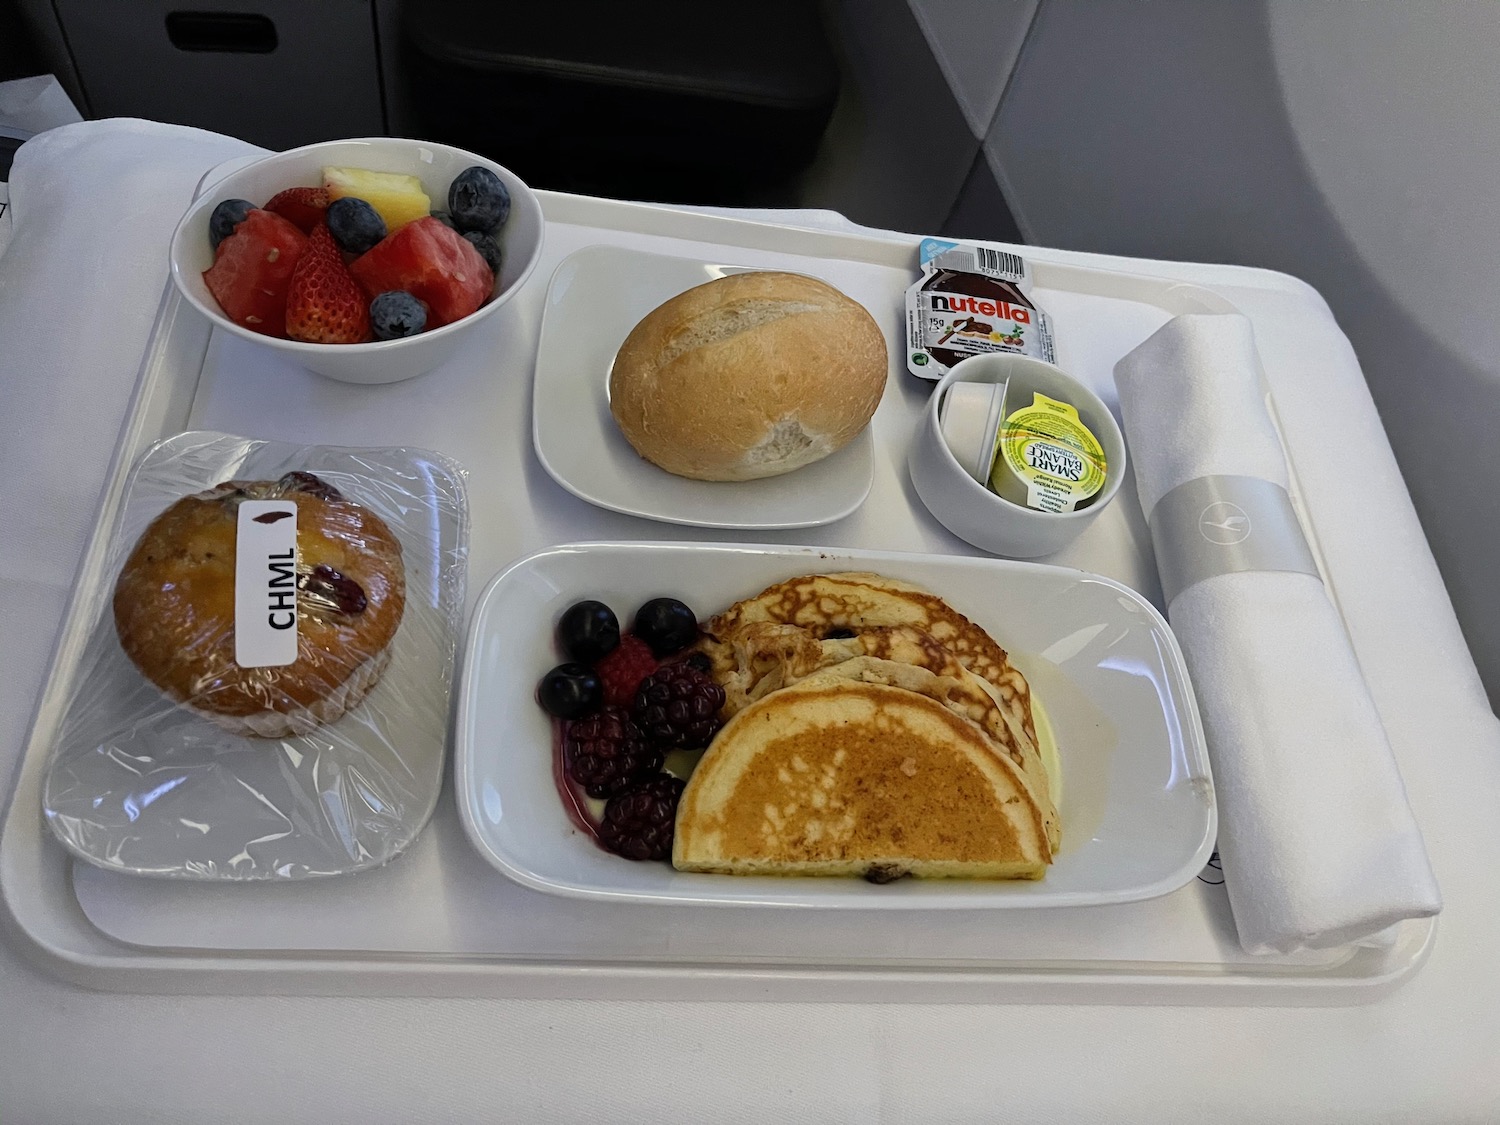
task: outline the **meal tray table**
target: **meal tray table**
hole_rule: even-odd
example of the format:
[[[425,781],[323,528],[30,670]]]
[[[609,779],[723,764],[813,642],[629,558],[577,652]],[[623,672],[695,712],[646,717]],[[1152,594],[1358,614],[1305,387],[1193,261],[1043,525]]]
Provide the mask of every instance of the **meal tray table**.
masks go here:
[[[44,968],[86,986],[119,991],[806,1000],[1264,1004],[1353,1004],[1383,996],[1420,968],[1435,938],[1435,920],[1402,924],[1386,944],[1266,958],[1242,954],[1215,867],[1169,896],[1123,905],[1015,912],[830,912],[764,907],[701,908],[601,903],[550,896],[510,882],[473,851],[460,826],[450,772],[433,821],[405,854],[378,870],[297,884],[187,885],[118,875],[72,861],[41,824],[39,786],[87,626],[79,607],[102,582],[103,532],[88,547],[0,838],[0,886],[6,922]],[[153,440],[194,428],[307,444],[418,446],[442,451],[468,469],[472,519],[469,601],[510,561],[550,545],[581,540],[723,541],[744,535],[647,521],[592,506],[556,485],[535,458],[531,437],[532,377],[548,281],[560,261],[585,246],[612,245],[708,261],[816,272],[868,307],[886,331],[893,358],[891,384],[873,421],[874,481],[865,504],[828,526],[757,533],[762,542],[974,555],[923,509],[905,473],[906,445],[931,386],[904,373],[902,293],[916,275],[916,237],[856,228],[831,215],[781,216],[782,222],[542,192],[547,227],[543,261],[531,281],[449,364],[417,380],[376,387],[330,382],[212,327],[169,288],[163,299],[101,501],[98,527],[110,525],[129,467]],[[1324,339],[1340,330],[1314,291],[1283,275],[1243,268],[1134,261],[1027,247],[1039,301],[1056,323],[1059,363],[1115,405],[1112,364],[1176,313],[1238,310],[1278,341]],[[1077,542],[1048,561],[1104,574],[1161,603],[1149,536],[1131,482]],[[1277,404],[1294,471],[1299,437],[1318,423],[1294,393]],[[1282,346],[1262,356],[1271,393],[1294,388],[1297,372]],[[1317,510],[1303,512],[1316,548]]]

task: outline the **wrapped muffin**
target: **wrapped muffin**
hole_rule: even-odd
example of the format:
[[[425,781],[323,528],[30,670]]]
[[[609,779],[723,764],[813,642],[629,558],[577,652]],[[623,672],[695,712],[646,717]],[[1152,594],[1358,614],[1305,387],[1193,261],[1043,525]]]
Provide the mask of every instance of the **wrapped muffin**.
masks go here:
[[[381,518],[310,473],[291,472],[274,481],[230,481],[177,501],[147,526],[122,568],[113,593],[113,619],[122,648],[143,675],[173,701],[236,734],[266,738],[288,737],[336,720],[361,701],[384,673],[405,606],[405,573],[399,541]],[[256,523],[282,527],[282,548],[255,572],[236,566],[243,506],[248,502],[268,502]],[[271,647],[255,655],[246,635],[253,627],[269,630]],[[246,592],[259,596],[246,616]]]

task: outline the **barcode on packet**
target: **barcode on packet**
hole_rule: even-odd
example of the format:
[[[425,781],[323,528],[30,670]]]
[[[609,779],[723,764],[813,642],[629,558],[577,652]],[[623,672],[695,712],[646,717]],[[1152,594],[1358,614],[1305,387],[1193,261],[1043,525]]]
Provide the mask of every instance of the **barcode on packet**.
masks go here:
[[[976,247],[979,267],[983,272],[1006,275],[1016,281],[1024,277],[1025,269],[1022,259],[1017,255],[985,247]]]
[[[937,269],[945,269],[969,273],[982,273],[1004,280],[1020,282],[1025,278],[1025,266],[1023,260],[1017,255],[982,246],[952,248],[937,256],[931,265]]]

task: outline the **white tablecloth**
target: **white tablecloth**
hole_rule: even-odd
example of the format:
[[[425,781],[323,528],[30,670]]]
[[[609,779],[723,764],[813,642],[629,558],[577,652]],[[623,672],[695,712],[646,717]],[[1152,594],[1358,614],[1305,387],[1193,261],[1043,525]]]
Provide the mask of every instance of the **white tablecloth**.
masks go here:
[[[1492,967],[1500,916],[1500,739],[1424,545],[1376,540],[1371,550],[1401,552],[1395,596],[1405,612],[1349,623],[1376,694],[1404,689],[1412,705],[1383,716],[1406,753],[1400,762],[1446,901],[1432,958],[1410,983],[1376,1005],[1329,1009],[873,1005],[135,996],[84,992],[51,979],[21,959],[17,943],[0,936],[0,1122],[786,1120],[1339,1121],[1500,1120],[1500,976]],[[166,238],[202,171],[245,147],[210,135],[128,121],[75,125],[34,142],[21,160],[71,159],[85,145],[100,171],[68,198],[77,224],[49,232],[27,228],[24,193],[15,198],[15,236],[0,260],[0,468],[13,485],[0,500],[0,783],[11,778],[164,282]],[[1329,439],[1344,443],[1352,465],[1389,455],[1331,417]],[[121,261],[111,247],[159,244],[161,252]],[[68,257],[66,269],[38,265],[41,248]],[[37,274],[68,278],[38,300]],[[1408,511],[1381,514],[1400,528],[1416,527]]]

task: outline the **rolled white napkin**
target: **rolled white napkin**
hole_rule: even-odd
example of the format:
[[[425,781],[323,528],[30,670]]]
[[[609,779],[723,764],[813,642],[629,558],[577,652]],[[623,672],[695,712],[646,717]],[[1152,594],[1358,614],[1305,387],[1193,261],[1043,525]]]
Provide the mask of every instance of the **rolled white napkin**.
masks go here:
[[[1207,735],[1220,814],[1219,853],[1241,944],[1251,954],[1325,948],[1369,938],[1402,919],[1431,916],[1441,909],[1440,895],[1389,744],[1341,620],[1290,519],[1295,544],[1281,543],[1265,530],[1278,523],[1250,501],[1281,498],[1261,482],[1288,489],[1288,466],[1266,406],[1249,320],[1237,315],[1188,315],[1175,318],[1117,364],[1114,373],[1142,507],[1152,527],[1169,600],[1168,617],[1186,658]],[[1202,485],[1228,481],[1218,494],[1245,503],[1209,511]],[[1246,541],[1228,552],[1195,541],[1200,521],[1206,538],[1243,535]],[[1252,522],[1262,534],[1259,559],[1249,550]],[[1165,521],[1175,515],[1175,531],[1162,540]]]

